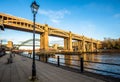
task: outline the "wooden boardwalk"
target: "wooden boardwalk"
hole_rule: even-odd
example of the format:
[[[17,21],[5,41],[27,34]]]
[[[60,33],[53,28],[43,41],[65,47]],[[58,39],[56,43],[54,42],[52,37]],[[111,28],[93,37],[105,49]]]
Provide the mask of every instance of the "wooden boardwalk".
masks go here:
[[[31,70],[32,64],[32,60],[28,58],[17,55],[13,58],[13,63],[9,64],[7,64],[7,58],[9,58],[9,55],[7,55],[0,58],[0,82],[32,82],[28,79],[31,75]],[[104,81],[90,77],[77,73],[69,71],[53,66],[49,64],[44,63],[39,61],[36,61],[37,77],[40,79],[36,81],[39,82],[104,82]]]

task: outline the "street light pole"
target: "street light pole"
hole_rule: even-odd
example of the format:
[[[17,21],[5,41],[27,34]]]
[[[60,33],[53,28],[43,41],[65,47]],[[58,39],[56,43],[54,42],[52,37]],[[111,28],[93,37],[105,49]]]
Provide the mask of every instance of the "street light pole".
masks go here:
[[[33,58],[32,71],[32,79],[36,78],[36,70],[35,57],[35,20],[36,14],[33,14]]]
[[[36,80],[37,79],[36,76],[36,70],[35,57],[35,20],[36,16],[39,6],[40,5],[36,5],[38,4],[34,1],[31,5],[31,7],[33,15],[33,56],[32,69],[32,76],[31,80]]]

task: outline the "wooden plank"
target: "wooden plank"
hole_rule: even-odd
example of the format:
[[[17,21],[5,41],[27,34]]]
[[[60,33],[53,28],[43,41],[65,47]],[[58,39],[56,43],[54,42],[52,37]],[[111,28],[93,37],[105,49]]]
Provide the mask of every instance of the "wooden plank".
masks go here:
[[[6,55],[0,58],[0,82],[4,82],[5,78],[5,75],[7,77],[9,73],[9,69],[10,65],[7,65],[7,61],[8,55]],[[10,79],[9,77],[7,78],[5,79],[7,79],[11,80]]]
[[[11,65],[10,64],[6,64],[5,66],[4,64],[4,68],[2,74],[1,82],[7,82],[7,81],[11,82],[11,78],[10,71],[11,73],[10,69]]]
[[[25,67],[24,67],[22,63],[24,60],[20,59],[22,58],[17,56],[15,57],[16,59],[15,58],[16,64],[15,63],[16,66],[16,70],[18,74],[19,79],[18,77],[19,81],[20,82],[29,82],[29,78],[28,80],[29,76],[25,73],[29,71],[26,70],[29,70]],[[17,81],[18,80],[14,81],[17,82]]]
[[[36,61],[37,67],[36,65],[37,69],[40,69],[38,70],[37,71],[39,76],[46,76],[46,78],[51,80],[53,82],[57,82],[55,81],[59,82],[63,81],[68,82],[74,82],[72,81],[77,82],[80,80],[83,80],[84,82],[84,78],[87,76],[82,75],[72,72],[64,70],[60,68],[54,67],[50,65]],[[99,80],[95,79],[95,80],[90,78],[88,76],[86,80],[87,81],[89,82],[90,79],[93,81],[97,81],[96,80],[99,82]]]
[[[15,81],[20,82],[20,77],[18,71],[16,67],[16,63],[14,61],[11,66],[11,82],[17,82]]]

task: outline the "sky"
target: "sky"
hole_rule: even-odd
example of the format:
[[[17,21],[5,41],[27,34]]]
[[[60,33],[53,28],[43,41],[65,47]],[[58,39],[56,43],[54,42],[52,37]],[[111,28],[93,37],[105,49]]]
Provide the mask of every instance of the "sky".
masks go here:
[[[111,38],[115,39],[120,38],[120,0],[36,0],[36,1],[40,6],[36,18],[36,22],[40,23],[41,24],[47,24],[50,26],[64,30],[69,31],[71,31],[76,34],[82,35],[99,40],[104,40],[105,36],[107,38]],[[15,16],[24,18],[32,21],[33,19],[33,17],[30,6],[33,1],[34,0],[0,0],[0,12],[8,14]],[[8,29],[5,29],[5,31],[0,31],[0,39],[2,39],[6,41],[11,40],[16,44],[21,42],[32,38],[32,33],[25,32],[12,30]],[[49,39],[51,42],[52,43],[59,42],[59,44],[64,44],[62,43],[61,42],[62,38],[49,37]],[[40,35],[36,34],[36,38],[40,38]]]

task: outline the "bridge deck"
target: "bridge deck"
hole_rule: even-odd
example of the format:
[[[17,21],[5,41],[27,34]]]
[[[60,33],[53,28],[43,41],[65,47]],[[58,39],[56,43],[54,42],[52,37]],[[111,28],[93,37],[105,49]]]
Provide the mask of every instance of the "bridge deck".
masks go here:
[[[13,58],[13,63],[11,64],[7,64],[7,58],[10,56],[8,55],[1,57],[0,60],[0,82],[30,82],[30,80],[28,79],[31,75],[31,68],[32,66],[31,67],[32,60],[28,58],[27,58],[17,55]],[[53,66],[52,65],[37,61],[36,60],[37,71],[37,75],[39,79],[37,82],[104,82],[101,80],[90,77],[77,73],[69,71]]]

